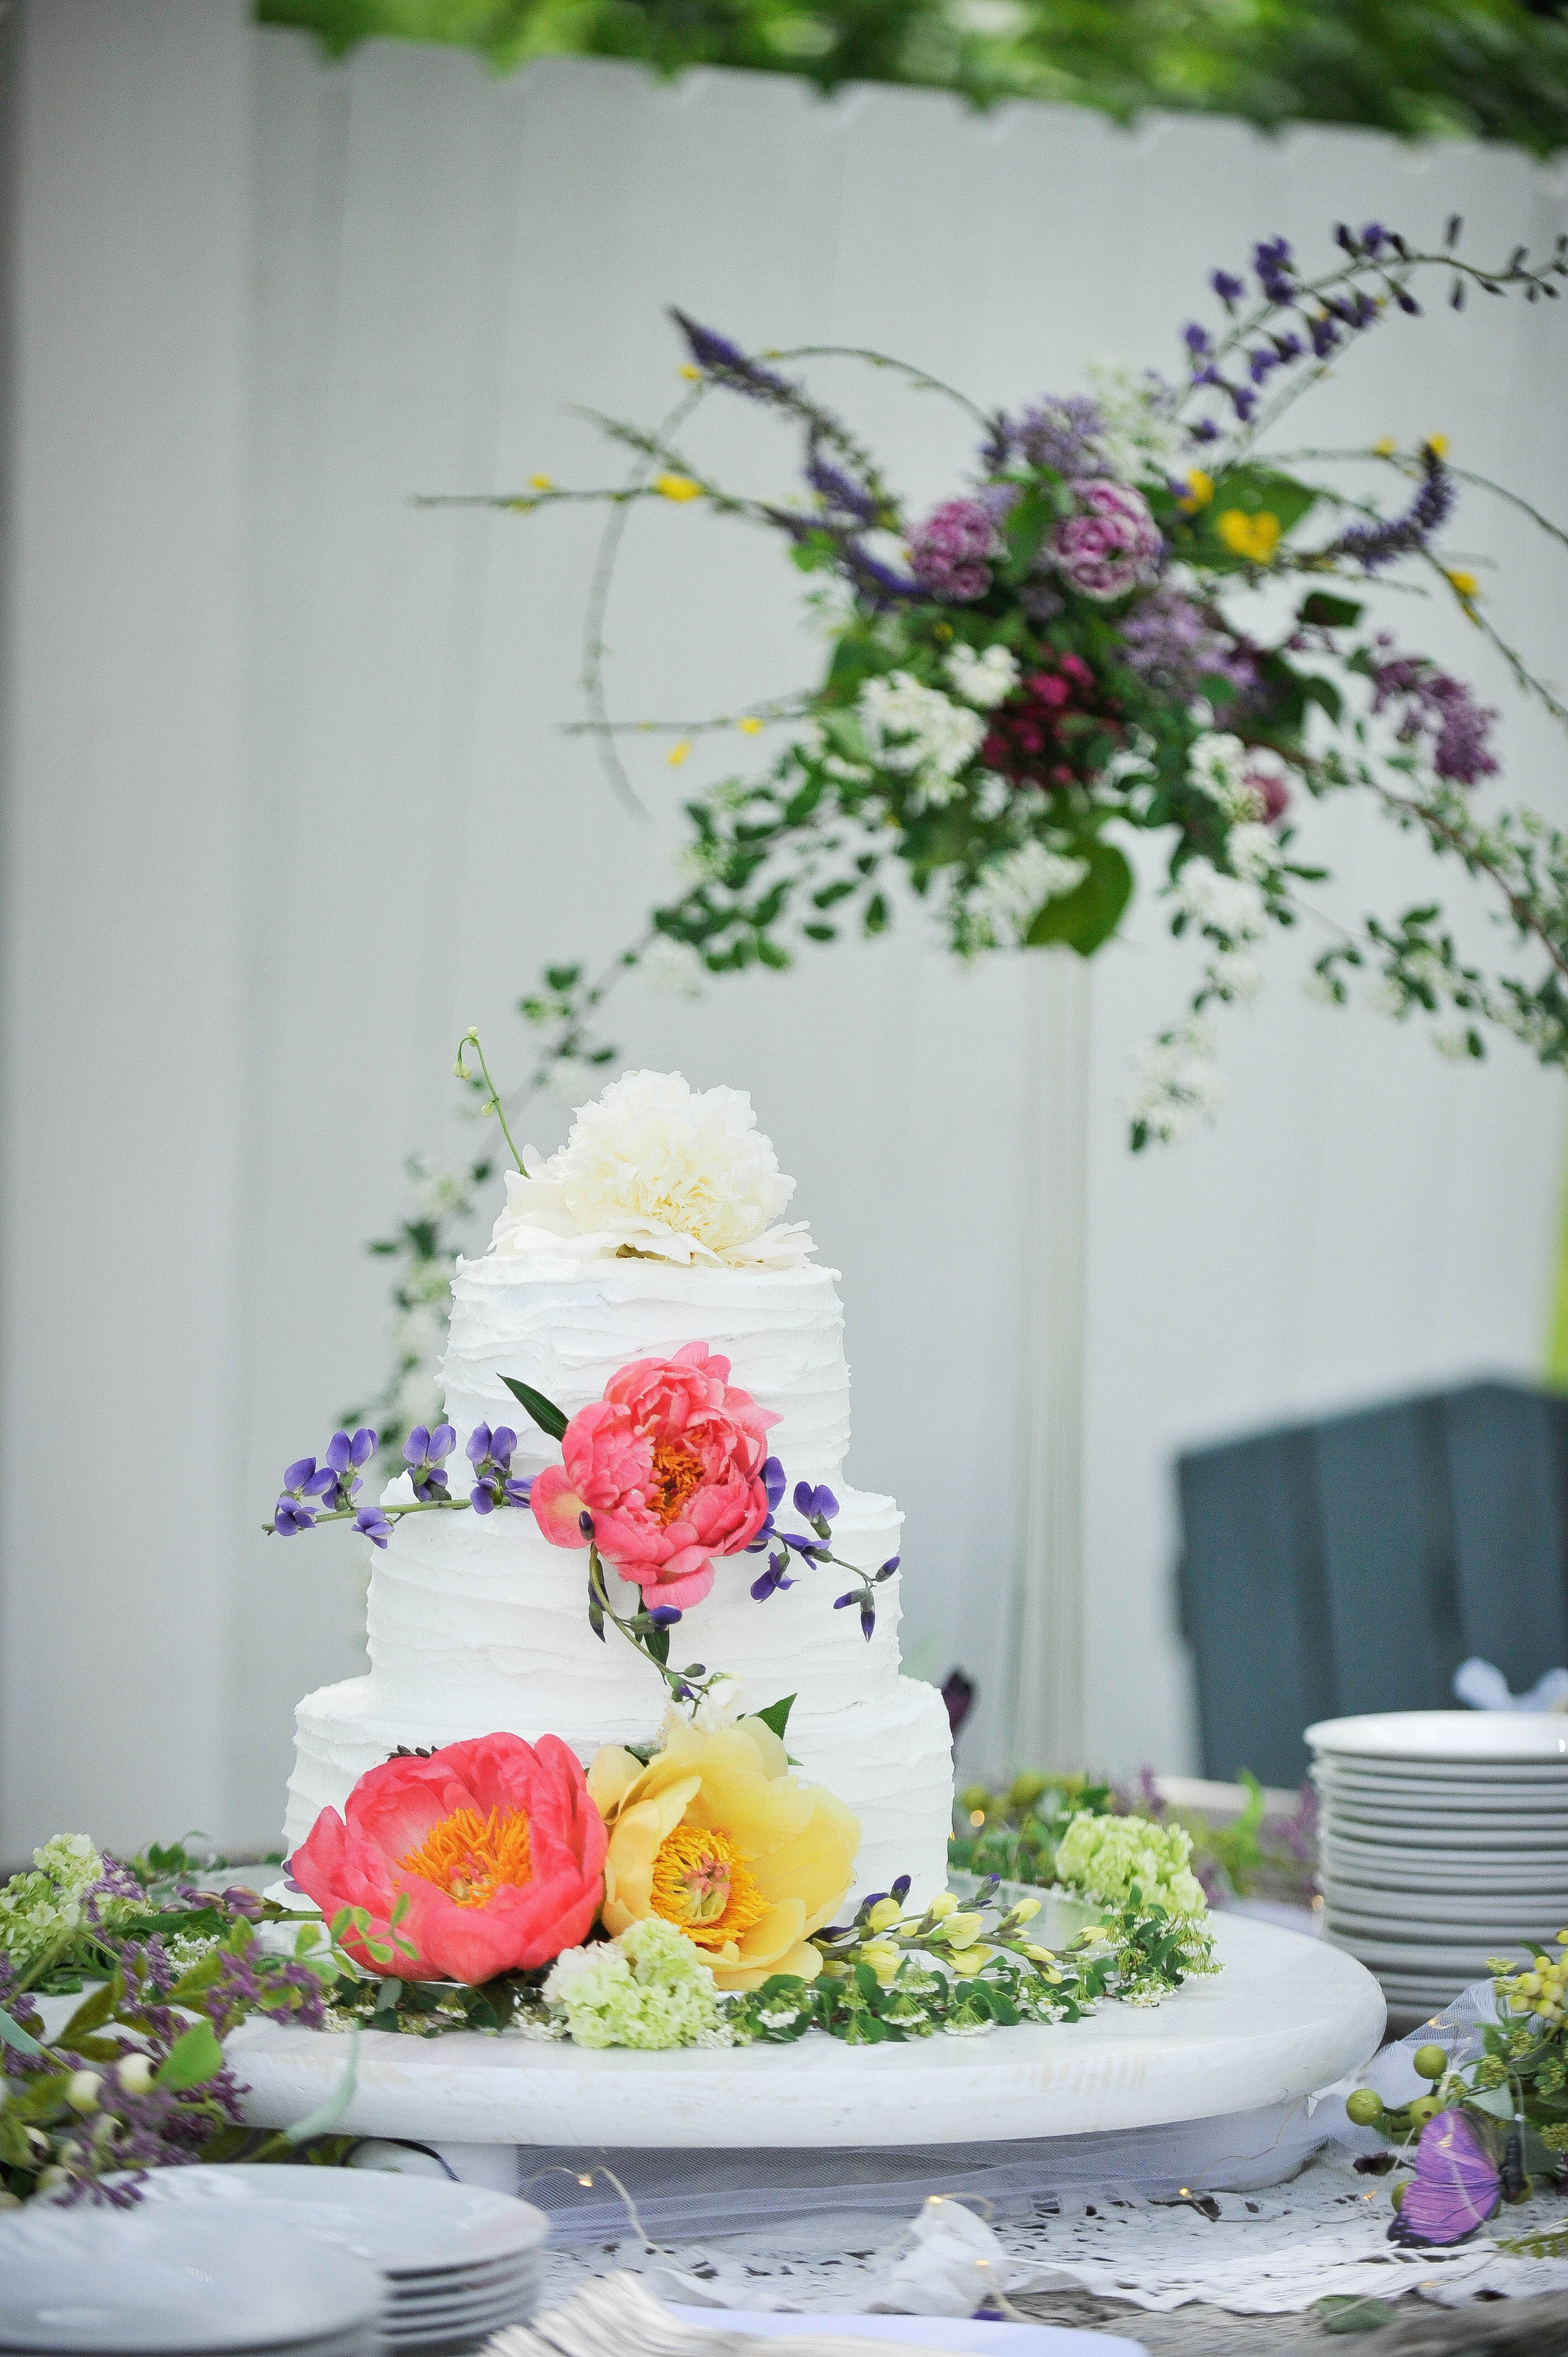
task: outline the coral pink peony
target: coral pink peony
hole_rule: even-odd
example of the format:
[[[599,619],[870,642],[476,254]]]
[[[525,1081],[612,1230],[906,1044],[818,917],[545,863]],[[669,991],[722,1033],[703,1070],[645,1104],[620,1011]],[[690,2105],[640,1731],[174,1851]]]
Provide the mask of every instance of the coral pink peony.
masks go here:
[[[580,1519],[588,1513],[600,1554],[654,1602],[684,1609],[708,1594],[714,1577],[711,1558],[744,1550],[768,1514],[764,1478],[767,1429],[779,1419],[726,1382],[731,1363],[699,1341],[686,1345],[671,1360],[641,1360],[618,1371],[602,1397],[574,1416],[562,1439],[564,1466],[547,1469],[532,1481],[532,1506],[543,1535],[559,1546],[580,1547],[588,1544]]]
[[[388,1970],[405,1979],[447,1978],[477,1986],[508,1971],[540,1966],[585,1939],[600,1907],[607,1835],[575,1756],[553,1734],[534,1744],[500,1731],[447,1746],[426,1757],[396,1757],[361,1775],[347,1800],[344,1817],[328,1807],[290,1860],[289,1872],[329,1921],[345,1905],[365,1910],[373,1939],[413,1943],[414,1957],[397,1950]],[[376,1963],[352,1931],[342,1943],[362,1964]],[[388,1927],[400,1893],[410,1902],[394,1935]]]

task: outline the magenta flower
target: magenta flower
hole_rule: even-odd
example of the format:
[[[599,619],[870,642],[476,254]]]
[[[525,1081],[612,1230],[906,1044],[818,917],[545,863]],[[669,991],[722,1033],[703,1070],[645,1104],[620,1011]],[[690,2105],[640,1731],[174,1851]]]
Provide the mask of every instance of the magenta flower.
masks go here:
[[[1080,595],[1103,602],[1122,597],[1153,574],[1164,544],[1144,496],[1133,488],[1107,479],[1093,479],[1076,487],[1080,511],[1057,524],[1050,537],[1050,554],[1063,579]]]
[[[1002,553],[995,522],[988,508],[977,500],[960,498],[941,503],[911,535],[908,548],[912,568],[918,581],[936,597],[953,602],[971,602],[984,596],[992,582],[992,562]]]

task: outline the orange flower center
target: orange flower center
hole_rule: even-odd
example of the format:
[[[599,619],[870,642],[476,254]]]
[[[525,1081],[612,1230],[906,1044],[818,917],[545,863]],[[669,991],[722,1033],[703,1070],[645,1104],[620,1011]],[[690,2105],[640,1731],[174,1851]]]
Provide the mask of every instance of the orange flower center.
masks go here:
[[[699,1946],[719,1948],[739,1938],[768,1913],[768,1906],[731,1839],[722,1832],[681,1824],[660,1844],[653,1867],[651,1898],[654,1912],[676,1926]]]
[[[646,1492],[648,1507],[663,1527],[680,1517],[692,1493],[702,1485],[704,1477],[703,1465],[696,1454],[674,1442],[660,1442],[654,1446],[651,1475]]]
[[[527,1813],[492,1809],[486,1820],[472,1809],[462,1809],[433,1826],[421,1845],[399,1861],[400,1869],[433,1882],[460,1906],[485,1907],[502,1887],[526,1885],[532,1874]]]

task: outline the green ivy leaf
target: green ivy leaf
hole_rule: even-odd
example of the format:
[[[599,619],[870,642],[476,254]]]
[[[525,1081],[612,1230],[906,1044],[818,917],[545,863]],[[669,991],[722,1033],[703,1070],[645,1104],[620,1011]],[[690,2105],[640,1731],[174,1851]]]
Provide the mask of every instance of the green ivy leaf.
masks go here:
[[[1346,628],[1354,626],[1364,610],[1360,603],[1315,590],[1304,601],[1298,611],[1298,619],[1305,624],[1328,628]]]
[[[797,1697],[792,1694],[779,1700],[754,1715],[782,1740],[785,1735],[791,1709]],[[771,1982],[766,1986],[772,1987]]]
[[[563,1411],[541,1393],[521,1381],[503,1374],[499,1379],[524,1408],[536,1425],[553,1438],[560,1440],[566,1431],[568,1421]]]
[[[1089,861],[1089,874],[1071,893],[1047,901],[1031,922],[1025,939],[1030,947],[1061,942],[1087,959],[1114,932],[1133,889],[1133,868],[1119,849],[1097,840],[1083,845],[1079,854]]]
[[[1047,492],[1035,490],[1015,502],[1003,526],[1003,536],[1007,551],[1002,576],[1010,583],[1021,583],[1029,574],[1046,533],[1057,515],[1055,503]]]

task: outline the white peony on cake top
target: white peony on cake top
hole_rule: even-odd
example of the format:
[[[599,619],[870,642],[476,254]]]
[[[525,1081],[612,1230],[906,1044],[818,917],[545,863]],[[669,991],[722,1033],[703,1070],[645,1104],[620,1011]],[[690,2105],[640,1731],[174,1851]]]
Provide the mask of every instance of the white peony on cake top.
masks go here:
[[[804,1268],[815,1248],[806,1223],[779,1224],[796,1184],[780,1172],[772,1143],[759,1132],[748,1094],[725,1086],[694,1092],[682,1074],[639,1071],[626,1075],[576,1112],[566,1144],[548,1160],[525,1146],[521,1169],[506,1172],[507,1203],[493,1230],[490,1253],[503,1260],[548,1255],[586,1261],[639,1256],[687,1265],[759,1269]]]

